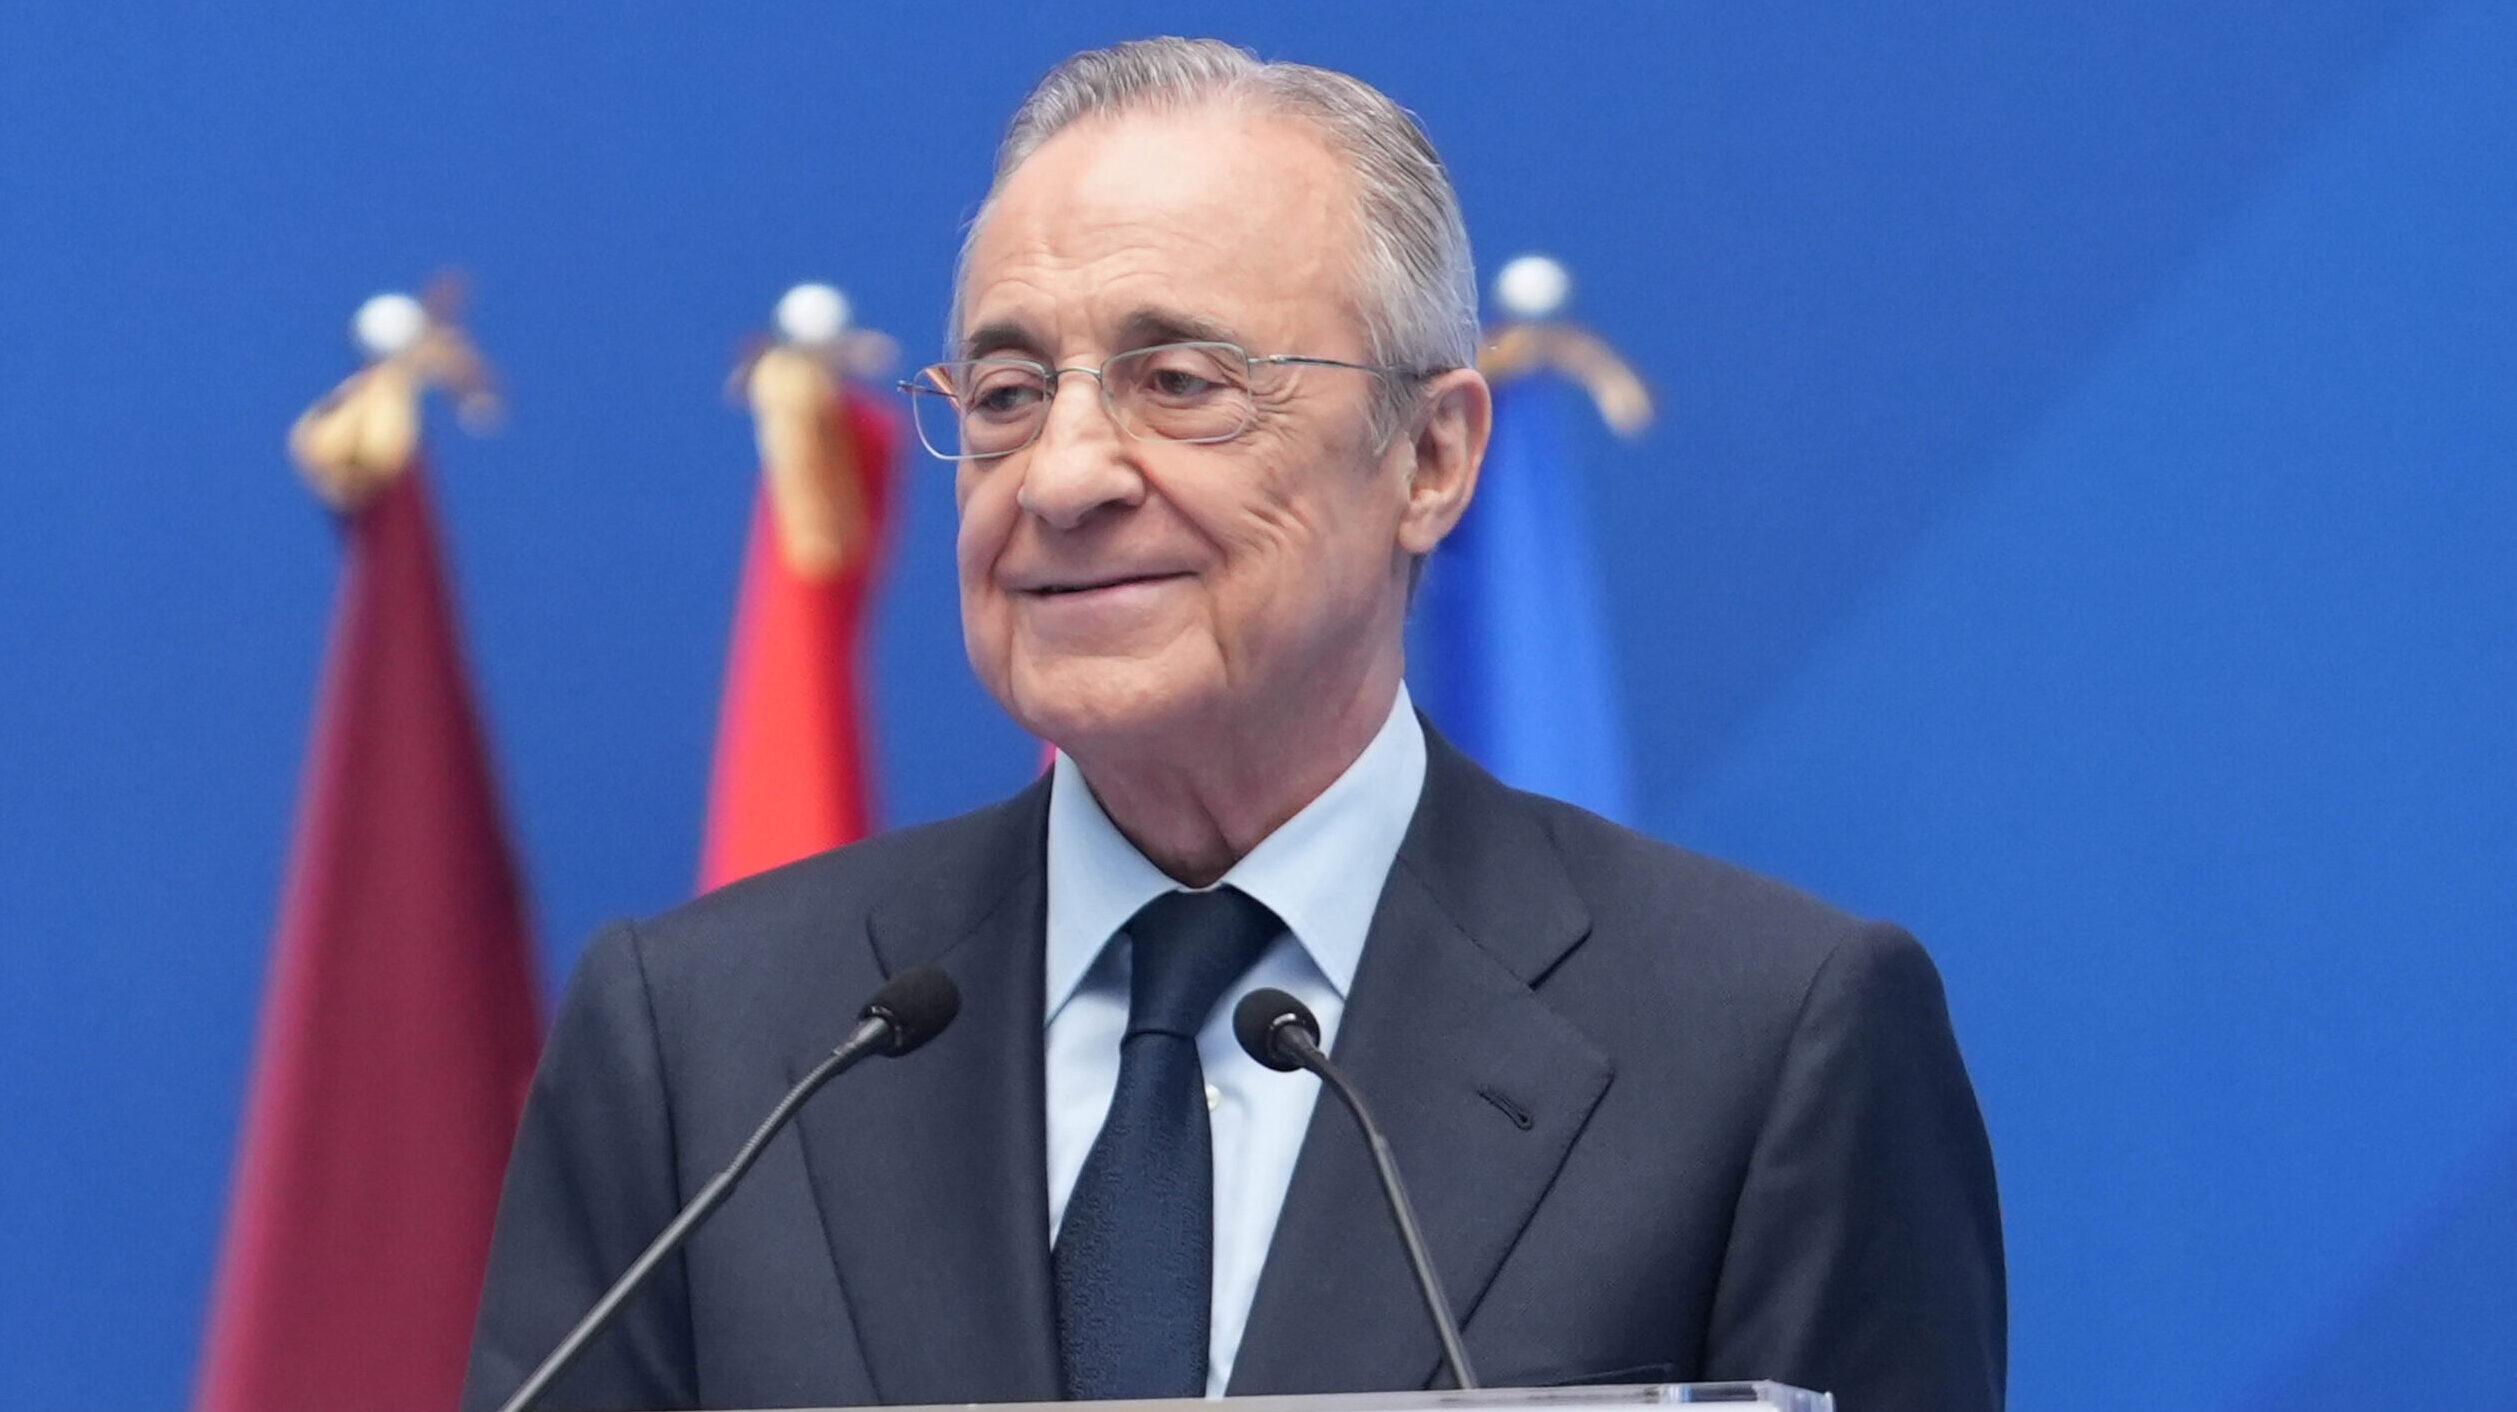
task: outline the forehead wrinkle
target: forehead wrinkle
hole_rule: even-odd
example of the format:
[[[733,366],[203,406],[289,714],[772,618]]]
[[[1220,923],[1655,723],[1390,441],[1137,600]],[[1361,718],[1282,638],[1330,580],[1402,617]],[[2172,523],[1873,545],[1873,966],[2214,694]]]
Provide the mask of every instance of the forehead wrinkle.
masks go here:
[[[982,249],[974,258],[964,316],[978,321],[955,341],[965,358],[993,348],[1011,348],[1048,361],[1085,328],[1116,335],[1109,348],[1139,344],[1146,329],[1182,329],[1179,338],[1225,338],[1226,325],[1182,307],[1169,291],[1212,284],[1234,259],[1233,253],[1204,232],[1135,217],[1112,228],[1056,231],[1036,228],[1021,233],[1017,248],[1002,252]],[[1104,312],[1115,304],[1124,307],[1115,317]],[[1151,292],[1131,292],[1149,284]]]
[[[1248,346],[1249,336],[1318,336],[1317,316],[1326,308],[1361,335],[1362,231],[1349,176],[1332,146],[1306,123],[1284,115],[1235,112],[1226,107],[1088,120],[1055,135],[1006,177],[987,205],[972,245],[965,315],[986,324],[999,321],[1007,285],[1020,286],[1037,316],[1058,326],[1035,329],[1033,342],[1073,343],[1084,331],[1065,326],[1079,314],[1120,347],[1152,331],[1122,328],[1139,304],[1157,314],[1213,317],[1185,300],[1212,289],[1231,292],[1220,311],[1231,323],[1282,308],[1245,329],[1199,329]],[[1293,133],[1305,150],[1247,142],[1256,132]],[[1336,195],[1322,201],[1323,176]]]

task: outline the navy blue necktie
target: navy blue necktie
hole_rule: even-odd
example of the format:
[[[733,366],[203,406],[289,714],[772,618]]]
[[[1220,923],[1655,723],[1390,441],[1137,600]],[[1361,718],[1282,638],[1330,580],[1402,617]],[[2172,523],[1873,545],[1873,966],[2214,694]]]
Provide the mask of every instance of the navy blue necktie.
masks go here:
[[[1129,1017],[1112,1105],[1068,1199],[1052,1258],[1066,1396],[1077,1399],[1199,1397],[1206,1391],[1213,1234],[1211,1134],[1196,1034],[1230,985],[1248,970],[1283,926],[1266,906],[1229,887],[1201,893],[1170,892],[1143,907],[1125,927],[1132,943]]]

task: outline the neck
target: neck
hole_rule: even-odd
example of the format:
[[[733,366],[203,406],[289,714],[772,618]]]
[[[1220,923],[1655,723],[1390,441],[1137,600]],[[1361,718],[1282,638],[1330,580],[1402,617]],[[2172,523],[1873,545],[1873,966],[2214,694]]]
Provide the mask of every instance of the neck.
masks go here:
[[[1070,752],[1110,822],[1150,861],[1184,887],[1209,887],[1274,831],[1319,796],[1356,761],[1387,720],[1399,686],[1401,663],[1372,672],[1360,688],[1338,694],[1325,719],[1315,698],[1294,709],[1259,713],[1264,719],[1219,732],[1204,722],[1183,729],[1176,749],[1142,743],[1104,750],[1089,746]]]

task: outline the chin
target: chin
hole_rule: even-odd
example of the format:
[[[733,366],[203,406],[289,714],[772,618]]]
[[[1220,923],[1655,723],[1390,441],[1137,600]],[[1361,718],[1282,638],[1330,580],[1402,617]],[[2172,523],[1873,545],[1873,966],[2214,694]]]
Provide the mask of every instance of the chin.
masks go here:
[[[1012,716],[1028,730],[1071,754],[1137,743],[1149,744],[1204,715],[1212,703],[1210,683],[1170,669],[1160,660],[1082,656],[1032,658],[1016,654],[996,694]]]

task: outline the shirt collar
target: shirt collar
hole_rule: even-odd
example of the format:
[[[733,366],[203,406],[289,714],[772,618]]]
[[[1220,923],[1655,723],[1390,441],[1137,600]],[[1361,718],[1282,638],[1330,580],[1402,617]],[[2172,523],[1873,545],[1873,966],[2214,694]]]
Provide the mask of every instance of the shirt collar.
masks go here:
[[[1427,745],[1403,683],[1382,726],[1355,761],[1312,801],[1252,849],[1216,885],[1234,885],[1273,910],[1342,998],[1349,990],[1382,888],[1422,792]],[[1180,886],[1138,851],[1107,817],[1074,763],[1060,751],[1054,762],[1047,842],[1046,1004],[1053,1018],[1083,981],[1113,935],[1147,902]]]

